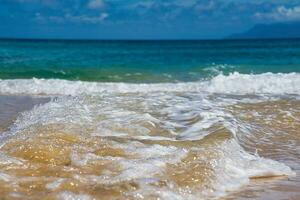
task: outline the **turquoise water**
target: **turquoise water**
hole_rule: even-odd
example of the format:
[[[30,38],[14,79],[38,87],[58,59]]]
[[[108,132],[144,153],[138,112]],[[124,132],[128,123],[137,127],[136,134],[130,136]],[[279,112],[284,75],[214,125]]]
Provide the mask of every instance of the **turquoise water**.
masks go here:
[[[227,75],[232,72],[237,72],[247,74],[258,74],[266,72],[279,73],[300,72],[300,40],[263,40],[209,41],[53,41],[41,40],[37,41],[31,40],[0,40],[0,79],[15,79],[44,78],[48,79],[52,78],[72,80],[97,81],[102,82],[170,82],[195,81],[209,78],[221,73]]]

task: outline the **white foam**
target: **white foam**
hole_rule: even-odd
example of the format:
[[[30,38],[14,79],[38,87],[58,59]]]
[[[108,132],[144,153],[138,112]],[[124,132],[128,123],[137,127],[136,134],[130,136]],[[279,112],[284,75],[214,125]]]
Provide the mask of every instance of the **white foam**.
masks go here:
[[[54,190],[58,188],[59,188],[59,187],[63,181],[66,179],[62,178],[58,178],[58,179],[50,183],[46,184],[46,188],[50,190]]]
[[[0,165],[12,165],[10,164],[17,165],[24,165],[24,162],[21,160],[7,155],[3,153],[0,153]]]
[[[90,200],[93,198],[87,195],[81,194],[77,194],[67,191],[63,192],[62,192],[57,195],[58,199],[63,200]]]
[[[219,93],[242,94],[259,94],[263,93],[278,94],[300,94],[300,73],[292,73],[284,74],[280,73],[276,74],[270,73],[265,73],[256,75],[246,74],[241,74],[236,72],[229,75],[230,76],[219,75],[212,79],[211,84],[208,85],[207,91],[214,93]]]
[[[0,172],[0,181],[8,182],[12,182],[15,178],[7,174]]]
[[[165,166],[168,164],[174,164],[180,162],[180,160],[186,156],[187,152],[183,149],[179,149],[175,147],[171,146],[151,145],[153,146],[147,147],[140,143],[132,143],[128,144],[118,144],[124,150],[132,155],[140,156],[134,159],[128,159],[116,157],[105,157],[97,156],[91,153],[87,154],[81,154],[73,153],[71,156],[72,164],[79,166],[83,166],[89,163],[99,160],[108,160],[114,163],[115,166],[122,166],[122,172],[116,176],[111,177],[107,178],[107,175],[93,176],[94,175],[88,176],[77,175],[75,176],[78,180],[89,183],[93,182],[98,183],[105,184],[109,185],[125,181],[143,179],[149,179],[156,176],[154,174],[163,174]]]
[[[49,95],[71,95],[88,94],[115,93],[130,93],[137,92],[141,93],[154,92],[202,92],[215,93],[238,94],[259,94],[263,93],[276,94],[300,94],[300,73],[292,73],[284,74],[280,73],[276,74],[272,73],[265,73],[256,75],[248,74],[241,74],[236,72],[226,76],[221,74],[208,81],[191,82],[181,83],[168,83],[146,84],[116,83],[82,82],[84,81],[72,81],[53,79],[24,79],[4,80],[0,80],[0,94],[25,94],[40,95],[44,94]]]
[[[291,168],[282,163],[272,160],[260,157],[257,155],[252,155],[243,150],[239,144],[234,140],[229,140],[222,145],[219,150],[223,156],[218,160],[216,165],[215,172],[217,175],[217,180],[215,183],[216,193],[213,193],[214,196],[221,196],[225,195],[229,191],[233,191],[248,183],[251,178],[260,178],[282,176],[295,176],[296,174]]]

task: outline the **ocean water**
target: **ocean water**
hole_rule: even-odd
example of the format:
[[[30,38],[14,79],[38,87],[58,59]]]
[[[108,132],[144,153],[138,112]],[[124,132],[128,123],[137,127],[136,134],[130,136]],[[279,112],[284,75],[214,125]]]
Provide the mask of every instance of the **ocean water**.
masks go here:
[[[50,100],[21,113],[11,123],[8,127],[1,129],[0,142],[0,194],[7,199],[118,199],[245,199],[249,198],[264,199],[271,194],[270,198],[293,199],[299,198],[300,180],[297,175],[300,171],[300,40],[175,41],[64,41],[0,40],[0,95],[25,96],[29,98],[49,98]]]
[[[88,41],[35,41],[25,40],[21,41],[7,40],[2,40],[0,43],[0,63],[1,69],[0,78],[5,79],[18,79],[22,78],[29,79],[33,77],[38,78],[55,78],[60,79],[105,82],[123,82],[138,83],[143,82],[147,83],[160,82],[178,82],[197,81],[215,76],[221,73],[228,75],[229,73],[236,72],[247,74],[258,74],[267,72],[278,73],[300,72],[300,40],[287,40],[227,41]]]

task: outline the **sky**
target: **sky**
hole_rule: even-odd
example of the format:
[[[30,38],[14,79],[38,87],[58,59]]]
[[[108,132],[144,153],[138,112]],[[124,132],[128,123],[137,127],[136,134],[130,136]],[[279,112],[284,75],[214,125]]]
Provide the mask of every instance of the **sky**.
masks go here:
[[[48,38],[61,39],[65,38],[72,39],[217,39],[222,38],[233,33],[238,33],[246,30],[259,23],[270,23],[296,21],[300,21],[300,0],[0,0],[0,37],[19,38]]]

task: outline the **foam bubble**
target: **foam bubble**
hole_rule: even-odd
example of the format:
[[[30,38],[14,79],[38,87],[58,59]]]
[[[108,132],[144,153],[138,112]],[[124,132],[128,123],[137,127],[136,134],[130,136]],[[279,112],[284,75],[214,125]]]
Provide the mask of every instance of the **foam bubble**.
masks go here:
[[[57,195],[58,199],[61,200],[91,200],[92,198],[90,196],[82,194],[77,194],[70,192],[69,192],[65,191],[67,192],[62,192]]]

